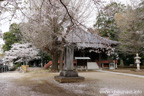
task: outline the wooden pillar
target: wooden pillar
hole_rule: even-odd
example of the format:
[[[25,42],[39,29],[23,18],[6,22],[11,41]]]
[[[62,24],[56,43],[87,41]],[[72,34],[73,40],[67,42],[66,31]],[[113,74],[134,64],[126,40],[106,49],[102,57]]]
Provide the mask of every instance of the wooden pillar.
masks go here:
[[[99,62],[100,68],[102,68],[101,61],[101,53],[99,53]]]
[[[76,61],[76,71],[78,71],[77,60]]]
[[[87,64],[88,60],[86,60],[86,71],[88,71],[88,65]]]

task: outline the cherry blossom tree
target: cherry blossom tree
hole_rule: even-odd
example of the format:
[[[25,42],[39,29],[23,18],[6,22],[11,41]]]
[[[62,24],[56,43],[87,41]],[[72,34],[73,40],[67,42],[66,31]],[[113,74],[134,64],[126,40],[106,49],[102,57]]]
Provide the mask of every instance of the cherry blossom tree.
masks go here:
[[[43,2],[42,2],[43,0],[36,1],[38,0],[36,0],[31,4],[32,8],[29,12],[29,16],[31,16],[31,18],[27,17],[28,22],[24,23],[21,23],[21,31],[26,39],[27,40],[30,42],[31,42],[37,47],[40,49],[44,50],[51,54],[53,59],[52,71],[57,71],[58,67],[57,66],[58,58],[60,54],[64,49],[65,43],[65,38],[72,28],[76,26],[83,26],[83,23],[87,21],[88,18],[90,18],[90,10],[89,4],[92,3],[87,1],[89,0],[83,1],[77,0],[71,1],[67,1],[65,0],[63,3],[67,6],[69,14],[66,10],[60,3],[59,0],[51,0],[51,3]],[[40,8],[41,10],[38,9]],[[41,5],[42,3],[42,7]]]
[[[26,62],[27,65],[29,61],[36,59],[40,59],[40,56],[38,56],[39,50],[40,49],[38,49],[31,44],[29,43],[22,44],[18,43],[14,43],[16,44],[13,44],[11,50],[5,52],[5,60],[9,62],[15,62],[13,61],[18,62]]]

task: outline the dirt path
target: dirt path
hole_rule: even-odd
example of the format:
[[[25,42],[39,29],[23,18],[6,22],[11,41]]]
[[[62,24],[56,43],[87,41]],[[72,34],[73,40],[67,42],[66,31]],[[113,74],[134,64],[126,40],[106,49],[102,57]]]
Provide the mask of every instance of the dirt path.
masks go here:
[[[105,70],[105,71],[118,72],[123,73],[127,73],[131,74],[140,75],[144,76],[144,69],[142,69],[138,71],[137,72],[136,68],[125,68],[123,69],[110,70]]]
[[[14,72],[10,73],[11,72],[5,73],[0,73],[0,96],[78,96],[78,95],[66,90],[58,86],[53,83],[53,78],[51,74],[47,72],[42,70],[43,71],[38,70],[37,72],[23,73]]]
[[[86,78],[91,80],[92,81],[98,81],[95,83],[91,83],[93,84],[89,83],[91,84],[90,87],[93,90],[98,90],[97,92],[93,91],[93,93],[90,93],[94,96],[144,96],[144,79],[142,78],[133,77],[129,76],[118,75],[109,73],[99,72],[90,72],[88,73],[81,73],[81,76],[85,76]]]
[[[144,96],[144,79],[140,78],[131,77],[127,76],[117,75],[108,73],[98,72],[82,72],[78,74],[81,76],[83,76],[87,79],[83,82],[77,83],[60,83],[56,82],[53,78],[55,75],[58,75],[58,73],[50,73],[46,70],[39,69],[35,68],[37,69],[31,69],[31,71],[27,73],[19,73],[15,72],[11,73],[0,73],[0,96]]]

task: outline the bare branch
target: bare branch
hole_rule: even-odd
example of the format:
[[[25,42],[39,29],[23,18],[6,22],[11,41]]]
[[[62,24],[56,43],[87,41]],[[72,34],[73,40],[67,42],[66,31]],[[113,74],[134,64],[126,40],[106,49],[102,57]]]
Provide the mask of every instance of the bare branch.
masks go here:
[[[73,25],[74,25],[73,18],[70,14],[68,9],[65,4],[64,4],[62,0],[60,0],[61,4],[63,5],[66,10],[67,13],[70,18]]]

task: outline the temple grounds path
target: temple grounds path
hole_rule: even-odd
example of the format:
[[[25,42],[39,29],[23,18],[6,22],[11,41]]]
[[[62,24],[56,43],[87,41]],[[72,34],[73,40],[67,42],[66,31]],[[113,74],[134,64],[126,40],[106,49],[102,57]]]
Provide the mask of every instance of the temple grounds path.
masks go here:
[[[0,96],[144,96],[144,78],[135,77],[131,76],[127,76],[115,74],[104,72],[79,72],[80,77],[81,76],[83,76],[87,79],[83,82],[75,83],[59,83],[57,82],[52,78],[56,75],[58,75],[58,73],[50,73],[46,70],[44,70],[40,68],[32,68],[28,73],[10,72],[4,73],[0,73]]]

